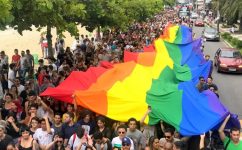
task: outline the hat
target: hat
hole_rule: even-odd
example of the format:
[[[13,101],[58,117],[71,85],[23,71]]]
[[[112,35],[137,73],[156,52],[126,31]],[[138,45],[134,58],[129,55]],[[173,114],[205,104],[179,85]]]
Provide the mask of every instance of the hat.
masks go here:
[[[28,96],[37,96],[36,92],[32,90],[32,92],[31,90],[28,94]]]
[[[131,141],[130,138],[126,137],[125,136],[122,140],[122,146],[124,144],[131,145]]]

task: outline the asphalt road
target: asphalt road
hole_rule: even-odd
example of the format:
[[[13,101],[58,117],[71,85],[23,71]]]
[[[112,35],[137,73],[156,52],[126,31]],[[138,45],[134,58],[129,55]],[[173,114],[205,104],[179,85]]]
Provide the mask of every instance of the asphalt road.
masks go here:
[[[238,115],[241,120],[242,118],[242,74],[237,74],[221,73],[217,73],[216,69],[214,67],[213,72],[213,74],[212,75],[214,79],[214,83],[218,86],[220,99],[225,106],[232,112]],[[221,41],[219,42],[206,41],[205,44],[204,54],[208,54],[210,55],[212,60],[213,60],[216,50],[221,47],[229,47],[221,38]],[[201,33],[204,28],[202,27],[194,27],[192,31],[196,33],[196,37],[201,36]]]

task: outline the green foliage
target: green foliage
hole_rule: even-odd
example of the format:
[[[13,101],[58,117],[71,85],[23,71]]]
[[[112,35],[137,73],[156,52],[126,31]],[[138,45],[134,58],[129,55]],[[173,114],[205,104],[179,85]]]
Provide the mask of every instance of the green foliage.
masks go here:
[[[242,41],[240,39],[237,43],[237,47],[238,49],[242,49]]]
[[[10,0],[0,0],[0,29],[4,29],[6,28],[6,24],[7,26],[13,19],[13,17],[10,10],[11,10],[12,6],[12,4]]]
[[[231,41],[232,45],[233,45],[237,46],[239,42],[239,39],[237,38],[232,38]]]

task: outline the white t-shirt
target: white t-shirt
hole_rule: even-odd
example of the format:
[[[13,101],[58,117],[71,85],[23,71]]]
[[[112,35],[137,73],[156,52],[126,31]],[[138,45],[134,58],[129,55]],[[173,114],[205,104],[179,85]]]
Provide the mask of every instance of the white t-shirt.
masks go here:
[[[53,133],[49,134],[48,135],[47,131],[43,131],[42,128],[38,128],[34,134],[33,137],[35,140],[38,140],[38,142],[40,145],[44,145],[45,146],[52,142],[53,137],[54,133],[54,129],[52,128],[51,127],[51,132]]]
[[[20,84],[17,88],[19,93],[19,96],[23,90],[24,92],[25,87],[24,86]]]
[[[13,70],[11,69],[9,69],[8,75],[8,79],[14,80],[15,78],[15,74]],[[14,83],[12,81],[8,80],[8,86],[9,90]]]
[[[118,137],[114,137],[116,138],[113,138],[112,142],[112,146],[113,148],[116,147],[121,148],[122,146],[122,140]],[[134,150],[134,145],[132,139],[128,138],[131,140],[131,145],[130,150]]]
[[[70,138],[68,144],[71,148],[72,147],[74,148],[71,150],[77,150],[78,147],[81,143],[82,139],[80,139],[76,134],[75,137],[75,141],[74,138],[74,133]],[[84,143],[81,148],[81,150],[85,150],[87,143]]]

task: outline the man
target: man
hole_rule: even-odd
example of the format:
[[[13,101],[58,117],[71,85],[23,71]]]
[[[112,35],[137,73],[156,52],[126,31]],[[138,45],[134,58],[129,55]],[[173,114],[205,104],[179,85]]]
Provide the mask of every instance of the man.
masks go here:
[[[214,87],[214,92],[217,93],[218,93],[218,89],[217,85],[213,83],[213,78],[212,77],[208,77],[207,80],[207,85],[210,90],[210,87]]]
[[[26,51],[26,57],[29,64],[29,66],[32,70],[34,67],[34,57],[30,54],[30,50],[28,48]]]
[[[40,147],[40,149],[45,149],[47,145],[51,143],[54,135],[54,129],[50,128],[50,126],[49,121],[47,116],[46,116],[40,121],[41,123],[41,128],[38,128],[35,132],[33,136],[33,137],[36,141],[37,139]]]
[[[18,53],[18,49],[15,49],[14,51],[14,55],[12,57],[12,64],[13,62],[16,66],[16,68],[19,68],[20,63],[20,59],[21,57]],[[16,69],[16,71],[17,71],[17,70]]]
[[[208,89],[207,85],[205,81],[204,77],[200,76],[199,78],[199,82],[196,86],[199,91],[200,92],[201,92]]]
[[[64,145],[67,146],[68,141],[73,134],[75,133],[76,129],[78,126],[78,124],[74,124],[74,113],[70,112],[67,112],[65,117],[64,124],[63,123],[61,129],[64,140]]]
[[[230,129],[230,138],[225,135],[224,130],[225,127],[227,123],[230,118],[230,115],[228,115],[220,127],[218,131],[219,131],[219,135],[223,143],[226,150],[242,150],[242,141],[240,141],[240,129],[236,128],[234,128]]]
[[[26,74],[29,70],[30,64],[29,66],[28,60],[25,54],[25,51],[21,51],[20,66],[20,77],[24,79],[26,75]]]
[[[57,71],[57,67],[55,63],[53,63],[57,60],[53,57],[49,57],[48,60],[49,65],[53,66],[53,70]]]
[[[213,68],[213,61],[211,60],[210,59],[210,55],[205,55],[205,59],[208,63],[210,60],[211,63],[210,69],[209,72],[209,76],[212,76]]]
[[[102,132],[95,132],[93,135],[93,139],[95,143],[93,144],[95,144],[95,148],[99,150],[111,150],[112,148],[111,142],[108,140],[105,141],[104,138],[106,137],[104,137]]]
[[[118,126],[117,130],[118,136],[114,138],[113,139],[111,143],[112,143],[112,147],[115,148],[122,148],[122,141],[124,137],[125,139],[127,131],[127,127],[125,125],[121,125],[119,126]],[[134,150],[134,146],[133,141],[129,138],[131,142],[131,146],[130,149],[133,150]]]
[[[127,131],[127,136],[133,140],[134,144],[134,149],[137,150],[144,149],[145,147],[145,143],[146,143],[144,134],[142,134],[142,132],[137,129],[136,130],[137,124],[137,120],[134,118],[130,118],[128,121],[128,125],[129,127]]]
[[[128,137],[124,137],[122,140],[122,150],[131,150],[131,141]]]
[[[62,123],[62,115],[59,113],[55,113],[54,118],[54,123],[52,125],[53,130],[54,128],[55,134],[56,135],[61,135],[59,134],[63,131],[61,131]]]
[[[43,83],[40,87],[40,91],[41,93],[45,91],[48,87],[56,87],[51,83],[50,78],[50,76],[49,75],[45,75],[43,79]]]
[[[170,128],[166,128],[165,130],[164,128],[164,138],[162,138],[160,139],[160,143],[162,143],[169,142],[173,144],[174,142],[179,141],[181,141],[179,139],[175,138],[174,137],[174,130]]]
[[[174,142],[173,146],[173,150],[185,150],[186,148],[185,142],[181,141],[178,141]]]
[[[169,142],[166,142],[164,145],[164,150],[173,150],[173,143]]]
[[[0,54],[0,72],[1,70],[2,74],[4,74],[4,75],[7,80],[8,68],[9,67],[8,64],[9,66],[8,57],[5,53],[5,51],[1,51]]]

